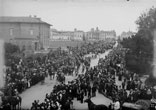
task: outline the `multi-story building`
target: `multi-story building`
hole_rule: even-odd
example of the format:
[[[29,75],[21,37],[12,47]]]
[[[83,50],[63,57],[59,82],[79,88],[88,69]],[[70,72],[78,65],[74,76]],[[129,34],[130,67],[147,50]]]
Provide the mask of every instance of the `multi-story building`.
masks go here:
[[[68,48],[66,47],[71,46],[73,47],[81,45],[82,41],[83,43],[82,35],[83,37],[83,32],[81,31],[75,31],[77,30],[73,31],[59,31],[55,29],[51,29],[51,33],[50,42],[51,42],[50,44],[50,48],[54,49],[59,47],[64,48]]]
[[[83,41],[85,36],[84,35],[84,31],[79,30],[75,29],[74,28],[74,33],[72,39],[73,40]]]
[[[85,36],[87,40],[94,40],[92,41],[97,40],[99,40],[99,32],[100,32],[97,27],[95,31],[93,27],[90,31],[86,32],[86,36]]]
[[[51,29],[51,33],[50,40],[55,41],[70,41],[73,35],[73,32],[69,31],[58,31],[55,29]]]
[[[135,32],[129,31],[127,32],[122,32],[122,33],[119,37],[119,39],[123,40],[121,39],[125,38],[132,37],[130,36],[137,34]]]
[[[51,38],[50,36],[51,40],[67,41],[72,41],[70,40],[75,41],[83,41],[84,33],[83,31],[77,30],[76,29],[73,31],[58,31],[55,29],[51,29]]]
[[[55,40],[60,41],[81,41],[85,40],[92,41],[102,40],[111,39],[116,39],[116,32],[114,30],[110,31],[103,31],[98,29],[98,26],[95,31],[93,27],[90,31],[86,32],[79,30],[75,29],[74,31],[58,31],[55,29],[51,29],[51,37],[50,37],[52,41],[57,41]]]
[[[50,24],[43,21],[35,16],[34,17],[28,16],[30,17],[0,17],[0,38],[7,42],[9,42],[13,43],[17,45],[22,49],[22,48],[34,50],[38,50],[42,48],[48,48],[49,44],[50,32]]]
[[[107,31],[99,30],[97,26],[96,30],[95,31],[93,27],[91,30],[92,31],[87,32],[86,35],[86,39],[89,40],[94,40],[92,41],[97,40],[101,40],[112,39],[116,39],[116,33],[113,29],[113,31]]]
[[[100,31],[99,38],[101,40],[112,39],[116,39],[116,33],[113,29],[112,31]]]

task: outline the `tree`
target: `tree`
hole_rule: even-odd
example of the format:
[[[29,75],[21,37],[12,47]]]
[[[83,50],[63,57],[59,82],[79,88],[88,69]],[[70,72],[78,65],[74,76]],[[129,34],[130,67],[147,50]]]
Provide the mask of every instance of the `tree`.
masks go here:
[[[146,32],[146,34],[149,32],[153,31],[153,29],[156,29],[156,8],[153,7],[149,9],[148,12],[145,12],[141,14],[141,15],[136,22],[136,23],[138,26],[139,31],[140,31],[144,32],[142,31]],[[142,37],[146,37],[148,36],[144,36]],[[151,35],[150,37],[152,37]],[[149,39],[149,36],[148,37]]]
[[[19,55],[20,50],[18,46],[10,43],[5,43],[4,46],[5,62],[5,65],[8,66],[9,66],[12,61],[13,58],[14,60],[19,58],[17,58],[17,52]],[[16,57],[15,58],[15,56],[16,56]]]
[[[14,53],[19,52],[20,49],[19,48],[17,45],[14,45],[10,43],[5,43],[4,45],[5,53],[13,54]]]
[[[124,48],[128,48],[129,50],[127,54],[126,52],[126,59],[125,57],[126,63],[126,68],[134,72],[139,73],[150,74],[152,73],[152,69],[151,69],[153,64],[154,42],[153,43],[154,37],[154,31],[156,28],[156,8],[152,7],[152,8],[142,14],[141,15],[136,22],[136,23],[138,26],[138,31],[135,35],[130,38],[122,39],[124,40],[120,43],[122,44]]]

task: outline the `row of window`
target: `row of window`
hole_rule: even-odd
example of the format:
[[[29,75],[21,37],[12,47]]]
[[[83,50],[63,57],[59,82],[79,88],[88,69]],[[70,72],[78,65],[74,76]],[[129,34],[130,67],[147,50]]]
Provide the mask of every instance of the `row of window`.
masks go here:
[[[13,36],[14,34],[14,29],[12,28],[10,28],[9,32],[10,36]],[[30,29],[29,32],[30,35],[34,35],[34,30],[32,29]]]

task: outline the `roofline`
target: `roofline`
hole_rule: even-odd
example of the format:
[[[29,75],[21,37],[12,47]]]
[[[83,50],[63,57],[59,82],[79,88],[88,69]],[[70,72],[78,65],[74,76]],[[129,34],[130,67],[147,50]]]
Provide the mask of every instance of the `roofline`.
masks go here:
[[[5,18],[3,19],[11,17],[9,18],[28,18],[37,19],[38,21],[39,22],[29,21],[31,22],[27,21],[26,22],[18,21],[0,21],[0,23],[34,23],[38,24],[36,23],[41,24],[46,24],[50,26],[54,26],[46,22],[41,20],[42,19],[38,17],[34,17],[22,16],[0,16],[0,18]]]
[[[14,38],[11,40],[21,40],[25,39],[30,40],[39,40],[36,38],[24,38],[26,37],[22,38],[16,37],[18,38]]]
[[[0,21],[0,23],[28,23],[41,24],[46,24],[50,26],[54,26],[46,22],[5,22],[7,21],[3,22]]]

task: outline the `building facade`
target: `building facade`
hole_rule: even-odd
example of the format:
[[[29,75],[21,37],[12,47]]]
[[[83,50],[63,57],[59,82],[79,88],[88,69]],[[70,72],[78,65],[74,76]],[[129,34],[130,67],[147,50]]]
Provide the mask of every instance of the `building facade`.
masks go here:
[[[83,40],[88,41],[86,40],[91,41],[103,40],[110,39],[116,39],[116,33],[113,29],[112,31],[107,31],[99,30],[98,27],[94,30],[94,29],[93,27],[90,31],[86,32],[80,30],[74,29],[74,31],[58,31],[55,29],[51,29],[51,35],[50,39],[53,41],[85,41]]]
[[[135,32],[129,31],[127,32],[122,32],[120,36],[119,37],[120,40],[124,40],[122,39],[125,38],[132,37],[130,36],[137,34]]]
[[[85,34],[83,33],[85,32],[80,30],[74,29],[74,33],[72,39],[78,41],[83,41],[85,36],[84,37]]]
[[[106,31],[100,30],[99,31],[98,26],[95,31],[93,27],[89,32],[86,33],[86,39],[89,40],[96,41],[97,40],[101,40],[112,39],[116,39],[116,32],[114,30],[110,31]]]
[[[58,31],[55,29],[51,29],[51,35],[50,39],[53,41],[58,41],[56,40],[63,41],[83,41],[84,33],[83,31],[77,30],[76,29],[73,31]]]
[[[19,46],[20,48],[21,49],[26,48],[24,49],[38,50],[42,48],[47,49],[49,45],[50,31],[50,27],[51,25],[47,23],[42,21],[41,19],[36,17],[37,16],[32,17],[28,16],[30,17],[0,17],[0,38],[7,42],[10,42],[15,44]]]
[[[51,31],[50,40],[55,41],[70,41],[73,35],[73,32],[69,31],[58,31],[55,29],[51,29]]]
[[[116,33],[113,29],[112,31],[101,31],[99,34],[99,39],[101,40],[112,39],[116,39]]]
[[[99,40],[99,31],[97,27],[95,31],[94,28],[91,28],[91,30],[87,32],[86,33],[86,37],[85,35],[86,40],[92,41],[96,40]]]

